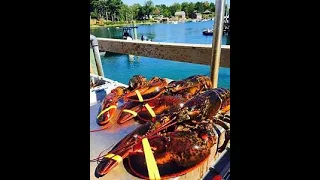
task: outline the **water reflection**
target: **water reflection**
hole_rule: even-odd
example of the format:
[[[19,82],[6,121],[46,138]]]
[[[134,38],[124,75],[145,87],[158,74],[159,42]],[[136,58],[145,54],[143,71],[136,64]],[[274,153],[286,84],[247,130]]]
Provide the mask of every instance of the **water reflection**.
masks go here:
[[[138,68],[140,64],[139,61],[140,63],[140,58],[139,56],[131,55],[127,55],[128,59],[127,68],[129,69],[133,69]]]

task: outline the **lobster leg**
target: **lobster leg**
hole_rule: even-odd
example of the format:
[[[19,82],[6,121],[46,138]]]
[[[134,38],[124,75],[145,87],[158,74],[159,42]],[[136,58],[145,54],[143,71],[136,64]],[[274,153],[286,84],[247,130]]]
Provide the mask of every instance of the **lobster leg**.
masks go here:
[[[226,115],[221,116],[214,120],[214,124],[215,123],[219,125],[225,129],[224,137],[224,141],[222,145],[219,147],[218,151],[221,152],[225,149],[228,144],[230,140],[230,119],[228,114],[224,114]]]
[[[224,149],[225,151],[225,149],[228,144],[230,140],[230,130],[226,130],[225,136],[225,140],[223,144],[221,144],[223,145],[219,147],[218,152],[223,152]]]

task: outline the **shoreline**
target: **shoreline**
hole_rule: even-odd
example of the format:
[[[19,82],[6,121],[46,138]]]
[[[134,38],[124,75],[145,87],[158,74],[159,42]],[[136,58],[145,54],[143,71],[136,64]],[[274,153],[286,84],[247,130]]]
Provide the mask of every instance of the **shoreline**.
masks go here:
[[[90,28],[94,28],[107,27],[120,27],[124,26],[133,25],[132,23],[124,23],[122,24],[118,24],[102,25],[90,25]],[[136,22],[136,25],[146,25],[161,24],[158,22],[153,22],[149,21],[147,22]],[[185,22],[192,22],[192,19],[186,19]]]
[[[132,25],[132,23],[125,23],[121,24],[117,24],[103,25],[90,25],[90,28],[94,28],[105,27],[115,27],[119,26],[117,27]],[[144,24],[145,25],[150,25],[158,23],[156,22],[142,22],[140,23],[136,23],[136,25],[140,25]]]

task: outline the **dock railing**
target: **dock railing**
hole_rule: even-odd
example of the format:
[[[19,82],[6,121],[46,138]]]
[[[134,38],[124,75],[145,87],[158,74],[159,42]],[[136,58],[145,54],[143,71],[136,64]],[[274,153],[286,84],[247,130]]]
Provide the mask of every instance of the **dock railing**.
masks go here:
[[[214,57],[213,57],[213,51],[212,44],[198,44],[176,43],[157,42],[141,41],[130,41],[118,39],[101,38],[97,38],[98,42],[99,52],[111,52],[115,53],[126,54],[156,58],[163,60],[167,60],[200,64],[207,65],[211,66],[211,71],[213,75],[212,79],[217,83],[218,75],[218,68],[223,67],[230,68],[230,45],[221,45],[221,51],[219,52],[215,51]],[[220,61],[216,61],[212,62],[213,58],[220,58]],[[96,64],[91,67],[99,67]],[[220,52],[220,55],[215,54]],[[218,67],[214,67],[218,65]],[[216,71],[212,70],[216,69]]]
[[[138,56],[143,56],[147,57],[158,58],[164,60],[168,60],[184,62],[193,63],[197,64],[210,65],[211,61],[212,53],[212,44],[198,44],[176,43],[157,42],[143,41],[130,41],[118,39],[101,38],[97,38],[100,52],[110,52],[124,54],[130,54]],[[230,68],[230,45],[221,45],[221,53],[220,66]]]

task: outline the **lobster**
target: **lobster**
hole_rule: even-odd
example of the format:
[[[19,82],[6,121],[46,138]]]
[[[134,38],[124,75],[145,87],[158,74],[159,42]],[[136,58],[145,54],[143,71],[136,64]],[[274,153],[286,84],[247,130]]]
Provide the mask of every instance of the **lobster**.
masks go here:
[[[156,77],[154,77],[149,81],[147,86],[140,87],[138,88],[134,91],[132,91],[124,96],[124,100],[126,101],[145,102],[153,99],[158,97],[164,92],[167,85],[168,85],[167,80],[162,78]]]
[[[170,178],[179,176],[191,171],[205,162],[211,152],[211,148],[218,143],[217,133],[214,127],[214,121],[216,116],[221,110],[225,110],[230,107],[228,103],[230,98],[230,91],[226,89],[219,88],[215,89],[210,89],[196,96],[189,100],[179,109],[157,118],[155,122],[150,121],[140,126],[121,140],[108,154],[93,160],[99,162],[95,170],[95,177],[101,177],[108,173],[124,159],[128,167],[128,171],[134,175],[147,180],[147,168],[142,143],[143,139],[148,139],[159,171],[162,178]]]
[[[177,110],[178,109],[185,103],[187,99],[180,96],[173,96],[161,95],[161,96],[146,103],[141,103],[133,101],[129,102],[127,102],[123,109],[120,112],[119,118],[118,118],[117,122],[120,124],[124,123],[134,118],[142,123],[150,121],[155,121],[157,116],[160,116],[171,111]]]
[[[128,101],[129,105],[125,108],[120,111],[120,115],[117,121],[120,124],[128,121],[134,118],[138,120],[146,121],[155,120],[155,116],[164,113],[170,109],[175,109],[183,104],[187,100],[200,93],[213,87],[209,77],[205,76],[197,75],[196,76],[192,76],[180,81],[173,81],[167,84],[165,80],[157,77],[151,78],[149,85],[135,90],[125,95],[125,99]],[[136,102],[146,103],[139,106]],[[137,105],[132,107],[132,104]],[[149,109],[152,108],[152,110]]]
[[[168,84],[166,80],[158,77],[155,77],[148,81],[143,76],[135,75],[129,82],[129,88],[119,87],[106,96],[100,108],[98,117],[97,118],[97,123],[102,126],[107,124],[114,114],[118,106],[118,101],[122,98],[126,102],[120,109],[120,114],[117,119],[112,123],[116,122],[120,124],[128,121],[136,117],[136,119],[144,121],[154,120],[156,115],[161,115],[163,112],[176,107],[184,101],[180,98],[172,96],[180,95],[185,100],[189,99],[205,90],[212,88],[212,85],[209,77],[200,75],[192,76],[180,81],[173,81]],[[170,96],[170,98],[165,98],[165,96]],[[150,109],[156,109],[152,112]]]
[[[167,95],[183,95],[183,97],[189,99],[193,96],[201,92],[209,89],[212,88],[212,84],[210,78],[207,76],[200,75],[196,75],[187,78],[180,81],[172,81],[168,85],[164,79],[156,78],[154,78],[148,87],[144,87],[138,88],[134,91],[125,95],[125,99],[128,101],[133,101],[146,102],[153,99],[158,97],[162,94],[164,93]]]
[[[198,75],[194,75],[180,81],[174,81],[170,82],[166,88],[166,93],[170,95],[181,94],[186,98],[189,99],[203,91],[205,91],[212,88],[212,83],[209,77],[208,76]]]
[[[117,87],[110,92],[104,99],[101,104],[97,118],[97,124],[101,126],[106,125],[111,119],[115,114],[116,110],[118,106],[118,102],[123,98],[123,96],[133,90],[139,88],[137,87],[142,87],[147,85],[147,79],[144,77],[140,75],[134,75],[129,81],[129,85],[127,88],[122,86]]]

